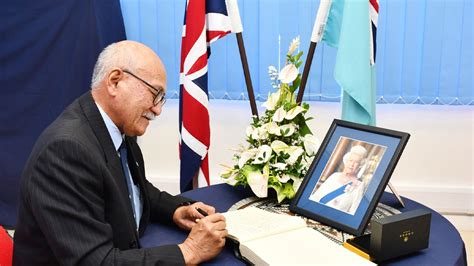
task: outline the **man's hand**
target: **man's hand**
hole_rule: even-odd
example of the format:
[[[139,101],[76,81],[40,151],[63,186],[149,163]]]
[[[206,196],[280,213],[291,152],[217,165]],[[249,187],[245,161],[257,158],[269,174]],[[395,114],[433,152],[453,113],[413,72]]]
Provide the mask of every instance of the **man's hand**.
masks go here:
[[[183,243],[178,245],[182,252],[186,263],[186,265],[194,265],[213,258],[219,254],[225,244],[225,238],[227,234],[225,219],[222,214],[211,214],[210,216],[204,217],[198,219],[187,238]]]
[[[200,219],[205,216],[197,211],[197,207],[203,210],[209,215],[214,214],[215,212],[215,208],[211,206],[205,204],[201,202],[197,202],[193,204],[188,206],[182,206],[176,209],[173,215],[173,220],[176,225],[181,228],[189,231],[196,224],[196,220]]]

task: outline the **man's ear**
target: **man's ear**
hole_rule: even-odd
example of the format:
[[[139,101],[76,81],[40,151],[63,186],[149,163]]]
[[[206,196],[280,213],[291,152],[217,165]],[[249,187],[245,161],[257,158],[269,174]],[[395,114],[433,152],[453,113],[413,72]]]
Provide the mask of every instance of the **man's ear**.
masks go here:
[[[116,96],[118,93],[118,89],[119,91],[118,85],[119,81],[121,81],[123,77],[123,72],[121,69],[115,68],[117,69],[114,69],[110,72],[109,73],[107,77],[107,89],[108,93],[112,96]]]

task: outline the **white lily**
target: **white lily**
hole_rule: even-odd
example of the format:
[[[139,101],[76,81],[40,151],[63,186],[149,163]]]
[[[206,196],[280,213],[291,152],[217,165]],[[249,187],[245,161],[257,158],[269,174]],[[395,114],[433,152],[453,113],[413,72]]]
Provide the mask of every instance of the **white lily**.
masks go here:
[[[260,164],[268,162],[268,160],[270,160],[272,154],[272,150],[270,146],[266,145],[263,145],[259,147],[257,153],[253,162],[253,164]]]
[[[285,143],[279,140],[274,140],[271,144],[271,148],[278,154],[285,151],[288,147],[289,146]]]
[[[302,107],[298,105],[290,110],[286,113],[285,118],[287,120],[291,120],[295,117],[300,113],[306,110]]]
[[[289,55],[293,54],[295,50],[299,47],[300,43],[300,36],[296,36],[298,37],[294,38],[290,44],[289,49],[287,54]]]
[[[267,197],[268,189],[268,175],[264,175],[259,171],[253,171],[248,174],[247,179],[249,185],[251,189],[257,197],[264,198],[262,197]]]
[[[291,146],[287,148],[286,151],[290,156],[286,161],[289,165],[292,165],[296,163],[296,162],[299,158],[304,152],[303,148],[302,148],[298,146]]]
[[[295,133],[296,128],[294,124],[286,124],[288,125],[284,125],[280,126],[280,129],[282,133],[282,135],[286,137],[289,136],[293,135],[294,131]],[[285,131],[289,130],[288,131],[288,132]]]
[[[262,104],[262,107],[264,107],[269,110],[274,110],[275,107],[278,102],[278,101],[280,97],[280,90],[278,90],[274,93],[269,93],[269,95],[267,101]]]
[[[311,156],[315,155],[318,150],[320,146],[320,141],[314,135],[308,134],[304,136],[303,141],[306,152],[309,156]]]
[[[276,110],[272,118],[273,121],[275,122],[279,122],[283,121],[283,120],[287,114],[287,113],[284,109],[282,105],[281,107]]]
[[[298,74],[298,70],[294,64],[288,64],[282,69],[279,75],[279,79],[282,83],[286,83],[287,84],[293,82],[296,78]]]
[[[241,168],[242,168],[248,160],[254,158],[257,153],[257,149],[253,148],[254,149],[249,149],[242,152],[238,163],[240,169]]]

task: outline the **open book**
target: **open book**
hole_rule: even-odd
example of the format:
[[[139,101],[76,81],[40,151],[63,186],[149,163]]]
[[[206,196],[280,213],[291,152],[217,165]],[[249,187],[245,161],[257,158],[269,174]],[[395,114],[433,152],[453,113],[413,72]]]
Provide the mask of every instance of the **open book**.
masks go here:
[[[257,265],[285,265],[308,264],[316,265],[320,264],[357,265],[376,265],[371,262],[361,257],[330,240],[315,230],[307,227],[305,221],[299,217],[269,212],[255,207],[251,207],[225,213],[226,220],[229,237],[240,243],[239,248],[241,256],[253,263]]]

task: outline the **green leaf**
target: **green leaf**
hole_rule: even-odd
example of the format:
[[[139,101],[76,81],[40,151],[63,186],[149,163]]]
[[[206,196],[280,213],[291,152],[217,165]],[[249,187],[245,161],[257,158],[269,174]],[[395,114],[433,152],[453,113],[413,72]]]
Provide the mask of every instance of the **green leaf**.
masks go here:
[[[301,127],[299,131],[300,131],[300,135],[303,136],[305,136],[307,134],[312,134],[311,130],[310,129],[305,122],[302,127]]]
[[[301,56],[303,55],[303,51],[300,51],[295,57],[296,62],[297,61],[300,60]]]

